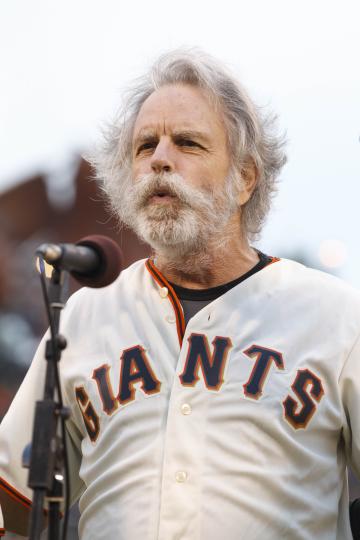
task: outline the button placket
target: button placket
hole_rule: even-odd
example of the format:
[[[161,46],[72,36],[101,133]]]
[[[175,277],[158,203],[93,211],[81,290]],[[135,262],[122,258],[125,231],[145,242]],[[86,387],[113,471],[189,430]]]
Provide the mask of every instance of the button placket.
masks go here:
[[[200,472],[201,468],[199,464],[201,450],[198,446],[198,428],[202,432],[204,418],[199,417],[199,426],[192,416],[195,412],[194,405],[189,401],[193,390],[184,389],[179,380],[178,374],[176,374],[172,391],[172,396],[170,400],[164,453],[162,490],[159,531],[158,540],[166,540],[170,537],[178,537],[179,526],[174,520],[174,515],[180,511],[190,528],[194,531],[198,529],[198,509],[201,489],[200,478]],[[200,446],[204,437],[200,435]]]

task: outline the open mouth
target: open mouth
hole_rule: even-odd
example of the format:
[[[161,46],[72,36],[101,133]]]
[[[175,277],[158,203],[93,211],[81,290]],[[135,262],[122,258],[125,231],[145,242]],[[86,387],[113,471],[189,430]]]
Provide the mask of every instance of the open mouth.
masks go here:
[[[164,190],[157,190],[149,197],[149,201],[152,202],[164,202],[172,200],[176,197],[168,191]]]

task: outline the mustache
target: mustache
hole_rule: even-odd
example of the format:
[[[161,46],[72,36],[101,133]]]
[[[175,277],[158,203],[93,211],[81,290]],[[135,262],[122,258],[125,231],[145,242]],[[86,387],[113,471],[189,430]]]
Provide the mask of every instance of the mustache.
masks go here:
[[[160,174],[152,173],[136,177],[136,182],[132,187],[133,195],[137,202],[137,206],[140,208],[146,205],[150,198],[155,195],[168,195],[176,199],[185,205],[195,209],[200,209],[211,205],[211,192],[188,185],[182,176],[176,173],[162,173]]]

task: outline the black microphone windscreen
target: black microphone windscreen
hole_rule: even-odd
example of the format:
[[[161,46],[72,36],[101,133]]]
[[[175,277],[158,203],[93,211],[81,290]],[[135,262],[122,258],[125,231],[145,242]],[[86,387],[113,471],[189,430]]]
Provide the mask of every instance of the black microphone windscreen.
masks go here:
[[[90,274],[83,274],[76,272],[71,272],[74,278],[83,285],[88,287],[97,288],[105,287],[115,281],[122,269],[123,263],[122,253],[118,245],[111,238],[101,235],[90,235],[80,240],[76,245],[85,246],[91,248],[98,254],[100,261],[99,266]]]

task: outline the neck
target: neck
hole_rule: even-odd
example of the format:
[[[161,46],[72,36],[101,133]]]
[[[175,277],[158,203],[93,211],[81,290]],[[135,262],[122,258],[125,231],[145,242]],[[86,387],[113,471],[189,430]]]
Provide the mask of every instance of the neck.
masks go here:
[[[167,280],[185,288],[202,289],[214,287],[229,282],[246,273],[257,264],[259,258],[255,250],[249,246],[247,239],[240,234],[237,226],[233,227],[231,227],[209,243],[206,247],[193,249],[188,251],[175,249],[171,250],[156,250],[155,255],[156,265]]]

